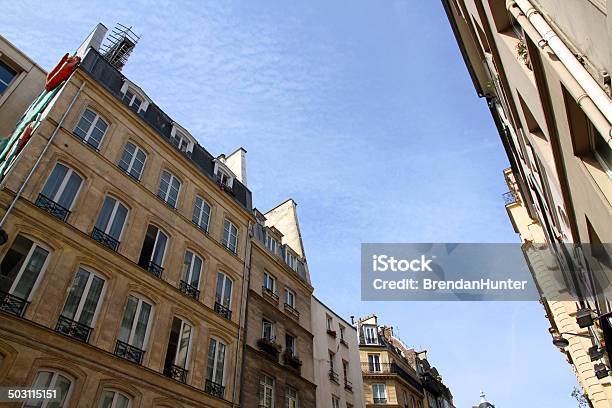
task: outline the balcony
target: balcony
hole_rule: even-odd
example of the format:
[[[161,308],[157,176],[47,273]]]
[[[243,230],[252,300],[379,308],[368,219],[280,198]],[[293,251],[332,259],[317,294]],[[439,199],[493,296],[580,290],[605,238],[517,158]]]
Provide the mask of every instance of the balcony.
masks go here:
[[[299,372],[301,370],[302,362],[291,350],[286,350],[283,354],[283,360],[285,365],[290,367]]]
[[[387,363],[371,362],[361,363],[362,374],[367,375],[397,375],[417,389],[422,391],[422,384],[418,380],[416,376],[418,374],[412,374],[407,371],[395,363]]]
[[[45,211],[62,221],[66,221],[67,218],[70,213],[68,209],[60,205],[48,197],[42,194],[39,194],[35,202],[35,205]]]
[[[22,317],[29,303],[28,301],[19,297],[13,295],[6,292],[0,291],[0,310],[17,316]]]
[[[374,397],[373,400],[374,404],[386,404],[387,402],[387,398],[380,398]]]
[[[330,369],[328,374],[329,376],[330,381],[335,382],[333,383],[339,384],[339,375],[332,369]]]
[[[336,331],[331,329],[327,329],[327,334],[332,337],[335,338],[337,337],[337,333]]]
[[[224,394],[225,388],[223,385],[216,383],[206,378],[205,383],[204,391],[209,394],[222,399],[224,398]]]
[[[179,288],[181,292],[194,299],[197,300],[199,299],[200,291],[194,286],[193,286],[182,280],[181,280],[179,284]]]
[[[161,279],[161,276],[164,269],[163,267],[159,265],[152,261],[149,261],[145,268],[155,276]]]
[[[232,312],[230,309],[224,306],[217,302],[215,302],[214,307],[214,311],[221,316],[227,319],[227,320],[231,320]]]
[[[55,330],[58,332],[71,337],[80,341],[87,343],[91,334],[92,328],[63,316],[60,316],[57,323]]]
[[[114,352],[115,355],[122,358],[135,363],[139,365],[142,364],[142,360],[144,355],[144,351],[136,347],[124,342],[117,340],[116,346]]]
[[[504,202],[506,206],[514,204],[518,203],[517,202],[517,198],[514,192],[510,191],[508,191],[502,195]]]
[[[352,382],[345,378],[344,381],[344,387],[347,391],[351,391],[352,393],[353,387]]]
[[[115,239],[94,226],[91,236],[94,240],[109,248],[114,251],[117,251],[119,245],[119,241]]]
[[[257,340],[257,347],[271,356],[277,361],[278,360],[278,356],[281,350],[281,346],[275,342],[275,338],[269,338],[263,337]]]
[[[299,311],[292,306],[287,303],[284,303],[284,309],[286,313],[296,320],[299,320],[300,315]]]
[[[264,286],[262,286],[262,293],[263,297],[274,304],[278,304],[279,300],[279,296],[271,289],[268,288]]]
[[[184,368],[173,364],[168,364],[164,369],[163,374],[168,377],[182,383],[186,383],[186,379],[188,371]]]

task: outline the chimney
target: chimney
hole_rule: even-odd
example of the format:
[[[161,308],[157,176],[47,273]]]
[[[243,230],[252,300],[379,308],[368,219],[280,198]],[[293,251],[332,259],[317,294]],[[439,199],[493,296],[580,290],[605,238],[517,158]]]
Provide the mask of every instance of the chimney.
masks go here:
[[[382,329],[383,337],[389,339],[393,338],[393,328],[390,326],[382,326],[381,329]]]
[[[243,185],[247,186],[247,180],[246,157],[247,152],[244,148],[240,147],[234,152],[225,158],[224,162],[236,176],[236,177]]]
[[[77,50],[76,55],[83,58],[88,48],[92,48],[97,52],[100,48],[103,40],[108,30],[102,23],[98,23],[93,30],[80,46]]]

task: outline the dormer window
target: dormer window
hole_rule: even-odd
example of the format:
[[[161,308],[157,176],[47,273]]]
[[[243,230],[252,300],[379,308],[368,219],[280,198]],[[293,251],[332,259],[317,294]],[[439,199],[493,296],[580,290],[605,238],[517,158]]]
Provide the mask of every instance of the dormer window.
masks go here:
[[[266,231],[266,235],[265,242],[266,246],[272,253],[276,254],[276,249],[278,245],[277,241],[268,233]]]
[[[288,248],[287,248],[285,252],[285,261],[289,267],[296,271],[297,271],[297,258],[290,252]]]
[[[133,84],[126,80],[125,80],[120,92],[123,94],[122,101],[139,114],[144,114],[146,111],[150,103],[150,101],[146,95]]]
[[[232,189],[233,183],[235,176],[233,173],[224,163],[217,159],[215,159],[214,171],[215,177],[218,183],[223,187],[230,189]]]
[[[178,123],[173,123],[173,127],[171,132],[170,139],[171,143],[180,151],[184,153],[192,153],[195,143],[195,139],[188,133],[186,129],[182,128]]]
[[[373,345],[377,345],[378,343],[378,337],[376,331],[376,327],[372,325],[364,325],[362,326],[363,336],[365,344]]]

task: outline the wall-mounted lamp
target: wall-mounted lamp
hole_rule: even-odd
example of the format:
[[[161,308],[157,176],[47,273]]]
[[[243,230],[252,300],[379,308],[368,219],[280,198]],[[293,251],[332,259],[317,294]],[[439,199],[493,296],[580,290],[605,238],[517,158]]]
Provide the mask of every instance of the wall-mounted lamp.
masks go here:
[[[574,336],[586,338],[591,338],[591,336],[586,334],[582,334],[566,332],[564,333],[558,333],[553,335],[553,341],[552,341],[555,346],[561,349],[566,347],[569,346],[569,341],[561,335],[563,335]]]

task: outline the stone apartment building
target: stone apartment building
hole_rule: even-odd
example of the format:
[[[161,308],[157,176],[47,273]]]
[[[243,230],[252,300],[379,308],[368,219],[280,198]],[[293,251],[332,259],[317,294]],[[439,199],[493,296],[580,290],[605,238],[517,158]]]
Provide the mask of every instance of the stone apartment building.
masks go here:
[[[0,35],[0,138],[4,138],[12,132],[14,125],[22,114],[30,104],[39,94],[45,83],[46,72],[26,55],[6,39]]]
[[[541,299],[551,326],[549,330],[554,343],[565,353],[594,408],[612,406],[609,359],[612,348],[611,306],[609,289],[611,272],[612,212],[612,105],[609,73],[612,67],[610,49],[610,2],[597,0],[559,2],[547,0],[443,0],[443,4],[478,95],[486,99],[511,165],[504,173],[510,191],[504,196],[509,215],[516,231],[522,238],[525,255],[537,284],[543,290]],[[550,279],[553,270],[562,272],[568,285],[560,287]],[[558,296],[573,294],[569,299]]]
[[[453,408],[452,394],[444,384],[437,371],[428,364],[425,351],[420,353],[408,347],[394,335],[392,327],[379,325],[377,316],[371,315],[358,320],[356,324],[359,336],[359,347],[366,407],[383,405],[388,406],[406,408]]]
[[[316,406],[316,389],[313,364],[313,336],[311,324],[311,299],[313,288],[311,284],[297,216],[296,203],[290,199],[265,213],[254,210],[256,220],[253,230],[250,276],[248,287],[246,318],[247,330],[244,355],[242,401],[242,407],[285,407],[292,408]]]
[[[318,407],[347,408],[364,408],[363,381],[361,374],[361,368],[359,352],[359,338],[356,327],[342,318],[313,295],[311,309],[314,340],[314,349],[315,383],[317,384],[316,397]]]
[[[242,150],[231,156],[213,156],[119,70],[126,57],[116,50],[137,40],[128,30],[117,34],[122,44],[112,43],[105,49],[99,47],[106,28],[99,25],[79,51],[82,61],[66,82],[43,92],[44,109],[34,115],[25,115],[17,134],[31,121],[32,137],[15,140],[10,155],[3,155],[0,197],[5,244],[0,247],[0,385],[58,389],[61,407],[230,407],[238,405],[242,351],[245,277],[247,270],[249,231],[255,220],[251,207],[251,196],[240,168]],[[47,407],[48,401],[28,401],[25,406]],[[39,94],[44,86],[35,82]]]

